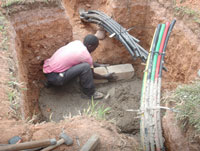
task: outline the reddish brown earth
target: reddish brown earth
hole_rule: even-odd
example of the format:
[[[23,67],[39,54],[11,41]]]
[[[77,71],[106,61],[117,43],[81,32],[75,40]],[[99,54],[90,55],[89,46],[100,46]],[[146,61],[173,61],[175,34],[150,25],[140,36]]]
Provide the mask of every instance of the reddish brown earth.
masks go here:
[[[3,120],[5,121],[0,123],[0,129],[1,135],[0,142],[6,144],[7,140],[16,135],[20,136],[23,140],[25,143],[25,141],[36,140],[41,140],[51,138],[56,138],[58,141],[60,133],[64,130],[64,132],[74,140],[74,144],[72,146],[68,147],[64,145],[62,145],[59,149],[59,151],[63,151],[78,150],[80,149],[76,141],[76,137],[78,137],[79,138],[80,146],[83,146],[86,142],[93,134],[97,134],[98,135],[100,139],[100,143],[98,147],[97,146],[97,150],[117,150],[115,151],[125,150],[127,151],[136,150],[138,146],[138,144],[134,139],[134,138],[126,136],[122,134],[119,134],[116,129],[113,125],[107,122],[97,121],[96,119],[85,117],[81,116],[83,117],[78,117],[71,119],[67,119],[59,123],[52,122],[36,124],[35,125],[21,122],[22,121],[18,122],[10,120]]]
[[[200,145],[199,147],[200,141],[200,139],[198,135],[197,135],[192,127],[188,127],[187,130],[188,131],[183,132],[181,128],[180,130],[180,122],[179,124],[175,117],[175,114],[171,112],[167,112],[163,119],[163,124],[165,141],[166,147],[167,145],[167,150],[172,151],[176,150],[179,151],[196,151],[200,150]]]
[[[40,111],[38,101],[40,89],[43,87],[41,81],[44,78],[41,70],[42,68],[41,64],[43,60],[49,57],[58,48],[74,39],[81,39],[88,33],[95,33],[97,28],[96,25],[82,23],[79,18],[78,9],[83,7],[85,10],[92,9],[98,9],[113,17],[119,23],[126,28],[136,27],[129,33],[141,40],[140,45],[148,50],[157,24],[166,22],[176,18],[177,22],[170,38],[166,55],[165,62],[168,72],[163,74],[163,88],[174,88],[181,83],[188,83],[196,78],[197,72],[200,68],[200,48],[199,44],[200,40],[200,31],[199,24],[191,21],[187,15],[181,16],[176,15],[173,8],[175,6],[170,2],[166,2],[162,0],[144,1],[139,0],[131,1],[118,0],[120,1],[104,0],[95,1],[89,0],[63,0],[63,6],[57,1],[52,0],[47,3],[42,2],[38,0],[33,3],[27,1],[25,5],[14,5],[0,10],[6,15],[9,22],[6,26],[8,27],[9,42],[9,49],[6,51],[0,51],[1,78],[0,95],[0,132],[1,134],[0,143],[7,143],[8,139],[15,135],[19,135],[26,141],[42,139],[52,137],[57,138],[63,126],[67,133],[74,138],[78,135],[82,144],[94,133],[100,134],[101,143],[98,150],[136,150],[138,143],[131,137],[117,133],[116,127],[108,123],[84,117],[77,117],[69,120],[65,120],[58,123],[50,123],[32,124],[40,119]],[[107,35],[106,40],[100,41],[100,45],[94,54],[92,54],[95,60],[101,63],[108,63],[112,64],[129,63],[133,64],[138,78],[142,77],[144,68],[139,59],[134,61],[122,44],[114,39],[110,39]],[[177,130],[177,133],[172,133],[170,128],[174,118],[170,116],[163,120],[164,125],[170,124],[169,128],[164,127],[164,133],[170,136],[165,135],[168,149],[172,146],[171,150],[182,146],[183,142],[173,145],[174,140],[169,138],[177,138],[179,142],[183,136],[189,134],[184,134]],[[16,95],[21,105],[17,113],[12,109],[7,95],[11,88],[15,90],[20,94]],[[196,10],[200,9],[199,0],[194,1],[187,1],[182,3],[178,2],[178,6],[188,6]],[[11,76],[15,78],[20,85],[23,81],[23,86],[27,89],[22,89],[15,85],[9,86],[8,83]],[[77,150],[78,147],[76,143],[70,148],[63,147],[59,150]],[[190,147],[194,150],[198,150],[198,147]],[[0,41],[4,40],[1,32]]]

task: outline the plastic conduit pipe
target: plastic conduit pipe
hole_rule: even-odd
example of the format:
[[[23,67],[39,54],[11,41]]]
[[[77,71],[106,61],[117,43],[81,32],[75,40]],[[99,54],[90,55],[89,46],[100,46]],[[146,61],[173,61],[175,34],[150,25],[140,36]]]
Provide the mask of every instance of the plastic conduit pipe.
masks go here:
[[[134,42],[136,41],[133,41],[128,32],[125,30],[124,29],[121,25],[120,28],[120,30],[126,31],[125,32],[126,33],[129,38],[130,40],[131,38],[132,44],[130,45],[136,47],[134,46],[135,44],[138,50],[139,48],[142,49],[138,52],[140,52],[141,50],[145,52],[141,52],[143,53],[143,55],[139,55],[142,57],[146,59],[147,57],[146,56],[148,55],[147,51],[140,46],[136,43]],[[94,12],[98,14],[102,14],[101,16],[104,17],[103,20],[107,20],[105,21],[109,22],[109,26],[111,23],[110,21],[112,21],[116,23],[115,21],[108,17],[106,19],[105,16],[107,15],[103,15],[103,13],[99,13],[98,11],[88,11],[91,12],[89,13]],[[119,35],[120,31],[116,31],[115,29],[115,33],[118,33]],[[112,24],[112,28],[115,28],[116,30],[116,27]],[[126,39],[127,42],[127,37],[125,37]],[[123,35],[121,33],[122,37]],[[124,32],[122,32],[123,34]]]

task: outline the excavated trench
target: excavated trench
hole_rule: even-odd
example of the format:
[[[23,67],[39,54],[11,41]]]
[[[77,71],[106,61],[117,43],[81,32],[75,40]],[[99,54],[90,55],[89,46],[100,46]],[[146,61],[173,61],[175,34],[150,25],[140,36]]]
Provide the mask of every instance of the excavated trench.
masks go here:
[[[71,41],[72,39],[72,28],[69,22],[69,20],[64,11],[64,10],[53,4],[49,6],[37,7],[41,4],[35,5],[35,7],[28,11],[21,11],[11,16],[11,21],[16,32],[15,42],[17,54],[19,65],[19,76],[22,81],[26,84],[27,91],[24,92],[24,99],[22,105],[24,117],[32,116],[35,112],[35,114],[39,113],[39,106],[38,101],[41,85],[41,81],[45,79],[42,73],[42,61],[52,55],[55,50]]]
[[[57,122],[61,120],[66,116],[71,116],[82,114],[84,109],[88,109],[88,106],[91,100],[82,98],[79,85],[76,81],[69,83],[62,87],[45,88],[43,85],[45,78],[42,72],[42,62],[49,57],[60,47],[75,39],[80,39],[88,33],[95,33],[97,26],[86,25],[79,20],[79,16],[74,16],[78,21],[70,18],[72,14],[68,14],[67,9],[65,9],[59,5],[52,3],[47,6],[31,8],[29,11],[21,11],[10,16],[10,18],[16,33],[16,48],[19,65],[19,77],[26,85],[27,90],[23,91],[24,98],[21,104],[23,111],[22,111],[25,118],[37,115],[38,119],[47,121],[52,120]],[[132,80],[128,81],[111,82],[106,84],[96,85],[97,89],[105,94],[110,93],[110,98],[100,101],[99,105],[104,105],[106,109],[107,106],[113,108],[108,117],[110,120],[115,119],[115,121],[122,131],[128,133],[135,133],[139,132],[139,121],[135,118],[137,113],[126,112],[126,109],[139,109],[139,104],[141,85],[141,80],[136,75]],[[96,54],[94,55],[100,63],[104,63],[117,64],[130,62],[132,59],[129,54],[117,40],[113,39],[109,39],[109,46],[102,41],[97,51],[105,50],[109,52],[111,49],[116,48],[127,58],[123,59],[123,56],[115,56],[118,58],[109,58],[108,62],[100,60],[98,59],[108,59],[104,56]],[[81,27],[83,32],[78,35],[76,29],[80,30]],[[120,106],[121,102],[125,105]]]
[[[11,13],[9,17],[15,32],[15,48],[17,53],[18,65],[18,73],[20,81],[26,85],[27,90],[23,92],[21,104],[23,117],[26,118],[35,115],[42,115],[43,119],[48,121],[50,119],[56,121],[62,120],[64,116],[76,115],[88,108],[88,103],[90,100],[80,98],[80,92],[77,82],[73,82],[68,85],[61,88],[55,88],[45,89],[42,82],[45,78],[42,72],[42,62],[49,57],[60,47],[75,39],[81,40],[86,34],[90,33],[94,34],[99,26],[81,22],[78,12],[79,8],[99,10],[111,16],[125,28],[136,27],[129,33],[142,41],[139,44],[148,50],[152,39],[155,28],[159,23],[164,23],[173,19],[168,10],[166,9],[156,1],[148,2],[138,0],[134,2],[128,1],[122,1],[102,0],[94,2],[90,0],[83,1],[79,0],[73,1],[63,0],[61,4],[55,1],[50,1],[49,3],[37,2],[33,5],[29,4],[21,6],[15,6],[17,11]],[[139,132],[139,120],[135,118],[138,114],[131,112],[126,112],[126,109],[138,109],[140,105],[140,94],[142,83],[141,81],[144,67],[141,63],[140,59],[133,60],[131,56],[121,43],[115,39],[108,38],[108,35],[105,40],[100,41],[100,45],[93,55],[94,60],[103,63],[115,64],[132,63],[136,71],[135,76],[132,80],[126,81],[113,82],[108,84],[96,85],[98,89],[106,94],[108,91],[112,94],[109,100],[104,100],[99,104],[103,104],[107,107],[111,107],[113,111],[109,115],[109,119],[114,119],[122,132],[135,134]],[[180,23],[175,28],[174,34],[172,34],[168,47],[170,48],[166,57],[166,65],[168,72],[163,76],[164,82],[163,88],[170,88],[174,86],[173,84],[182,83],[186,82],[194,78],[196,74],[191,74],[192,71],[197,71],[199,66],[198,56],[196,52],[198,48],[194,37],[192,42],[187,36],[192,33]],[[177,55],[181,49],[181,56]],[[185,50],[191,49],[190,53]],[[194,56],[192,60],[189,56]]]

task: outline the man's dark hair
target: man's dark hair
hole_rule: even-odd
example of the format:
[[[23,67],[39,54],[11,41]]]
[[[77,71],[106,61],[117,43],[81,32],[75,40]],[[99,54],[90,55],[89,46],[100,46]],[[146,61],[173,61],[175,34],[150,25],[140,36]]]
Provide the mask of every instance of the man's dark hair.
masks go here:
[[[88,34],[84,39],[83,44],[84,42],[84,44],[88,49],[88,46],[92,46],[97,47],[99,43],[99,41],[97,37],[91,34]]]

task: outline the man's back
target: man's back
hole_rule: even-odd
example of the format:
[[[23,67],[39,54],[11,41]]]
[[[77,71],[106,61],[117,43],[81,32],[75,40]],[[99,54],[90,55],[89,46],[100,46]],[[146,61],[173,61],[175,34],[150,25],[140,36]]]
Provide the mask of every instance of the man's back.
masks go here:
[[[81,41],[76,40],[76,41],[71,42],[68,44],[62,47],[55,52],[52,57],[46,60],[45,61],[43,67],[43,72],[46,73],[56,72],[57,73],[63,72],[75,65],[80,64],[78,63],[86,62],[92,65],[92,58],[86,47],[85,47]]]

